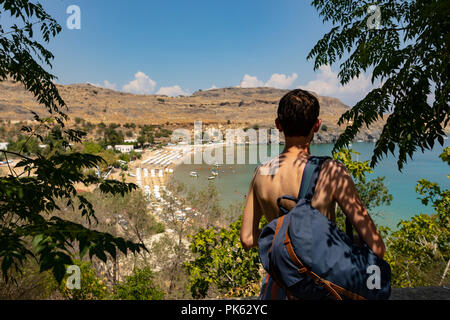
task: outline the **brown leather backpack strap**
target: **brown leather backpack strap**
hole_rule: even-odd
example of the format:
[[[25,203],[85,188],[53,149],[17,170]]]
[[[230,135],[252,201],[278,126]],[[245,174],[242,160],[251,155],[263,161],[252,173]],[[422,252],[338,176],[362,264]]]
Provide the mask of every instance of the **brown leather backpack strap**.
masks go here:
[[[291,259],[294,264],[299,267],[298,271],[300,274],[305,273],[314,280],[316,284],[324,287],[333,295],[336,300],[342,300],[341,294],[353,300],[366,300],[365,298],[359,295],[337,285],[327,280],[322,278],[307,268],[296,255],[294,250],[287,230],[286,229],[285,239],[283,243],[284,244]]]
[[[288,229],[287,229],[285,234],[285,238],[283,243],[286,247],[288,253],[292,261],[296,266],[300,268],[299,270],[302,270],[301,274],[302,273],[307,271],[307,267],[306,269],[303,264],[298,258],[294,250],[288,233]]]
[[[284,244],[291,259],[294,264],[299,267],[298,272],[301,273],[305,273],[314,280],[316,284],[324,287],[333,295],[336,300],[342,300],[342,298],[331,286],[329,281],[323,279],[314,273],[304,266],[300,259],[296,255],[294,250],[287,229],[285,236]]]
[[[282,288],[285,292],[287,296],[289,296],[289,292],[286,286],[284,286],[282,282],[281,282],[273,269],[273,265],[271,261],[269,261],[269,273],[280,288]],[[280,230],[284,220],[285,216],[286,215],[282,215],[282,216],[278,218],[276,227],[272,242],[272,244],[269,250],[269,253],[273,252],[272,251],[273,245],[276,238]]]
[[[335,284],[330,282],[330,284],[336,292],[349,298],[353,300],[367,300],[367,299],[357,294]]]
[[[272,244],[269,250],[269,253],[273,252],[272,251],[273,244],[276,238],[283,223],[285,216],[284,214],[283,216],[282,216],[278,218],[276,227],[272,242]]]

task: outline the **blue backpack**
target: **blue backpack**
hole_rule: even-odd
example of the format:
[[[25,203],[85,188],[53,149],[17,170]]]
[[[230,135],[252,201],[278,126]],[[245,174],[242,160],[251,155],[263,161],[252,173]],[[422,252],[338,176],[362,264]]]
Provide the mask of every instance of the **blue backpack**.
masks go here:
[[[355,300],[374,299],[388,299],[391,291],[391,272],[389,264],[372,252],[365,244],[361,246],[353,243],[352,239],[311,205],[316,183],[322,164],[328,157],[310,157],[304,170],[298,199],[290,196],[283,196],[277,199],[277,203],[281,211],[282,215],[264,227],[258,241],[260,259],[265,270],[270,274],[280,287],[292,296],[302,299],[351,299]],[[287,199],[296,202],[296,206],[289,212],[281,204],[281,199]]]

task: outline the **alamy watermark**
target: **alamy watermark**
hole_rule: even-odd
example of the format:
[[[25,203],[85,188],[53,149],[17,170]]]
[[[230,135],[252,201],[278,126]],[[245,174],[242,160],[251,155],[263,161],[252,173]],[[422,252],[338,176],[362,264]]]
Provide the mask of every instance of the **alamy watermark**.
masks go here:
[[[379,267],[380,266],[374,265],[369,265],[366,270],[367,274],[370,274],[366,281],[366,285],[369,290],[377,289],[377,290],[381,289],[381,271]]]
[[[379,30],[381,27],[381,10],[379,6],[375,5],[370,5],[367,9],[367,14],[370,15],[367,20],[367,28],[370,30]]]
[[[67,7],[66,12],[69,16],[66,21],[66,25],[69,30],[80,30],[81,28],[81,10],[79,6],[77,5],[71,5]]]
[[[69,274],[69,275],[66,281],[66,287],[71,290],[77,289],[81,289],[81,271],[79,266],[75,265],[71,265],[67,267],[66,273]]]
[[[279,131],[276,129],[262,129],[248,128],[226,129],[224,134],[217,128],[209,128],[203,132],[203,125],[201,121],[195,121],[194,126],[193,135],[192,130],[184,129],[177,129],[172,132],[171,141],[177,143],[186,145],[191,147],[188,152],[193,151],[192,155],[183,159],[184,164],[205,164],[212,165],[235,164],[264,164],[279,155],[280,147]],[[271,164],[269,172],[259,172],[262,174],[273,174],[277,167]]]

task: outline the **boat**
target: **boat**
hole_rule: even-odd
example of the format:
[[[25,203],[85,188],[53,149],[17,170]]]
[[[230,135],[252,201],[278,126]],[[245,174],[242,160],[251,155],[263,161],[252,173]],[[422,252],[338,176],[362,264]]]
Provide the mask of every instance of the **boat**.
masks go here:
[[[212,176],[218,176],[218,172],[213,170],[214,171],[211,171]]]
[[[213,180],[217,177],[213,176],[210,176],[209,175],[208,180]]]
[[[191,171],[190,174],[191,177],[198,177],[198,173],[194,171]]]

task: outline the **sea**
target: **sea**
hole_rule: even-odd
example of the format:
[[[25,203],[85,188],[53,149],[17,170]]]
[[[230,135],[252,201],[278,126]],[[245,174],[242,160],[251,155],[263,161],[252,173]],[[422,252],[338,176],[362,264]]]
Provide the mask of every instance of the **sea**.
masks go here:
[[[369,180],[379,176],[385,177],[385,184],[393,198],[390,205],[376,208],[371,212],[371,216],[378,225],[387,226],[395,230],[400,220],[406,220],[415,215],[422,213],[433,214],[434,210],[430,205],[426,206],[421,203],[415,190],[418,181],[423,178],[438,183],[443,189],[450,189],[450,180],[446,175],[450,174],[450,167],[439,158],[444,148],[449,146],[450,140],[446,139],[443,147],[438,144],[432,150],[428,150],[423,153],[419,151],[414,154],[413,159],[409,159],[400,173],[397,164],[397,159],[390,154],[378,163],[371,174],[366,175]],[[185,185],[188,189],[199,190],[206,187],[210,183],[215,184],[220,196],[221,207],[226,208],[233,204],[244,203],[245,199],[253,173],[258,164],[250,157],[258,146],[244,145],[232,148],[224,146],[216,147],[214,151],[209,151],[209,157],[197,164],[193,164],[195,156],[191,157],[192,161],[188,164],[184,163],[177,166],[174,172],[174,180]],[[353,142],[350,148],[360,154],[354,155],[354,159],[361,161],[370,160],[372,155],[375,144],[367,142]],[[330,155],[334,144],[313,144],[311,148],[311,154],[321,156]],[[263,150],[269,158],[272,152],[282,151],[283,144],[272,150],[269,145],[267,150]],[[241,155],[245,154],[246,160],[239,162],[244,164],[237,164],[239,151]],[[218,161],[218,167],[211,161],[212,157],[218,159],[222,156],[223,161]],[[213,171],[217,171],[218,175],[213,179],[208,179]],[[193,177],[189,174],[193,171],[197,172],[199,177]],[[227,155],[229,157],[228,165],[226,159]]]

